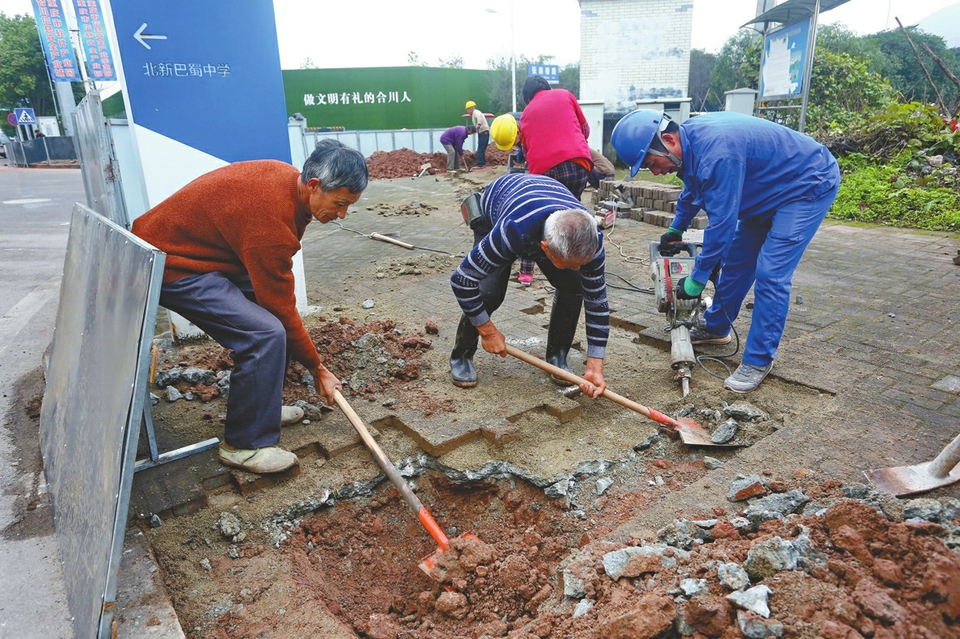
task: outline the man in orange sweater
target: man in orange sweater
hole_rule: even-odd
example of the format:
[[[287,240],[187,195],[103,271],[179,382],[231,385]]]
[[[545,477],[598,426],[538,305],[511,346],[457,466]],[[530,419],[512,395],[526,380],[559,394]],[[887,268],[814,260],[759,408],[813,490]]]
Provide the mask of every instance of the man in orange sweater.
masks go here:
[[[333,140],[321,140],[300,171],[286,163],[272,160],[238,162],[202,175],[135,220],[131,231],[167,254],[159,303],[189,319],[224,347],[233,350],[234,368],[231,375],[224,436],[219,452],[221,463],[258,473],[283,472],[299,462],[295,454],[279,448],[281,423],[295,423],[304,415],[301,408],[281,406],[287,352],[311,372],[328,403],[333,405],[334,390],[341,390],[340,381],[323,365],[296,309],[293,263],[306,227],[313,218],[325,223],[346,216],[347,208],[358,200],[369,180],[363,155]]]

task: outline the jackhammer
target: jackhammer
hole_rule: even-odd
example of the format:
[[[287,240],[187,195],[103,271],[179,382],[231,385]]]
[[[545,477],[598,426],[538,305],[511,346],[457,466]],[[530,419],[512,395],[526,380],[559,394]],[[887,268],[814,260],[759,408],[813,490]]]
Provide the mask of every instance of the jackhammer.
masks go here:
[[[681,382],[683,396],[688,396],[690,389],[690,379],[693,366],[696,361],[690,336],[690,328],[694,326],[701,310],[702,302],[700,297],[693,299],[678,299],[675,292],[677,283],[681,278],[690,276],[694,267],[696,258],[703,245],[698,242],[688,242],[674,243],[663,247],[655,240],[650,246],[651,275],[653,279],[658,311],[664,313],[668,319],[671,338],[671,366],[675,372],[674,379]]]

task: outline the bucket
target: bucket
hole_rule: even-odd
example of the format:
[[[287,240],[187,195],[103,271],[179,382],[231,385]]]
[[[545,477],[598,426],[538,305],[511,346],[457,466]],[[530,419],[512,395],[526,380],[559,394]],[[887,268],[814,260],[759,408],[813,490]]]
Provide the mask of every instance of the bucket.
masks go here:
[[[464,199],[461,205],[461,212],[465,222],[469,227],[473,220],[480,218],[483,214],[480,204],[480,193],[474,193]]]

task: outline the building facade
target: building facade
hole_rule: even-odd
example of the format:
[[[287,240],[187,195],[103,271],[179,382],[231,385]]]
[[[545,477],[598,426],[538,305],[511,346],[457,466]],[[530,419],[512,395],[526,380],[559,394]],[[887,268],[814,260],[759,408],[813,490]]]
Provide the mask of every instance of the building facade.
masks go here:
[[[587,100],[603,100],[606,116],[621,116],[637,108],[637,100],[658,101],[687,99],[692,32],[693,0],[579,0],[581,12],[580,98]]]

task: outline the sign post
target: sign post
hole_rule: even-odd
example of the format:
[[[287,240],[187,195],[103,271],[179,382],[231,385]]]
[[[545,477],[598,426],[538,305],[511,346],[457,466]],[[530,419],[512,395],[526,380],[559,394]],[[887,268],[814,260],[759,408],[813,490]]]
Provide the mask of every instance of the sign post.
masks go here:
[[[210,0],[198,3],[193,0],[124,0],[110,3],[119,59],[117,66],[143,172],[146,201],[152,207],[196,177],[228,163],[256,159],[291,161],[286,112],[273,5],[270,0],[252,0],[239,4],[231,0]],[[132,218],[144,211],[131,211]]]

